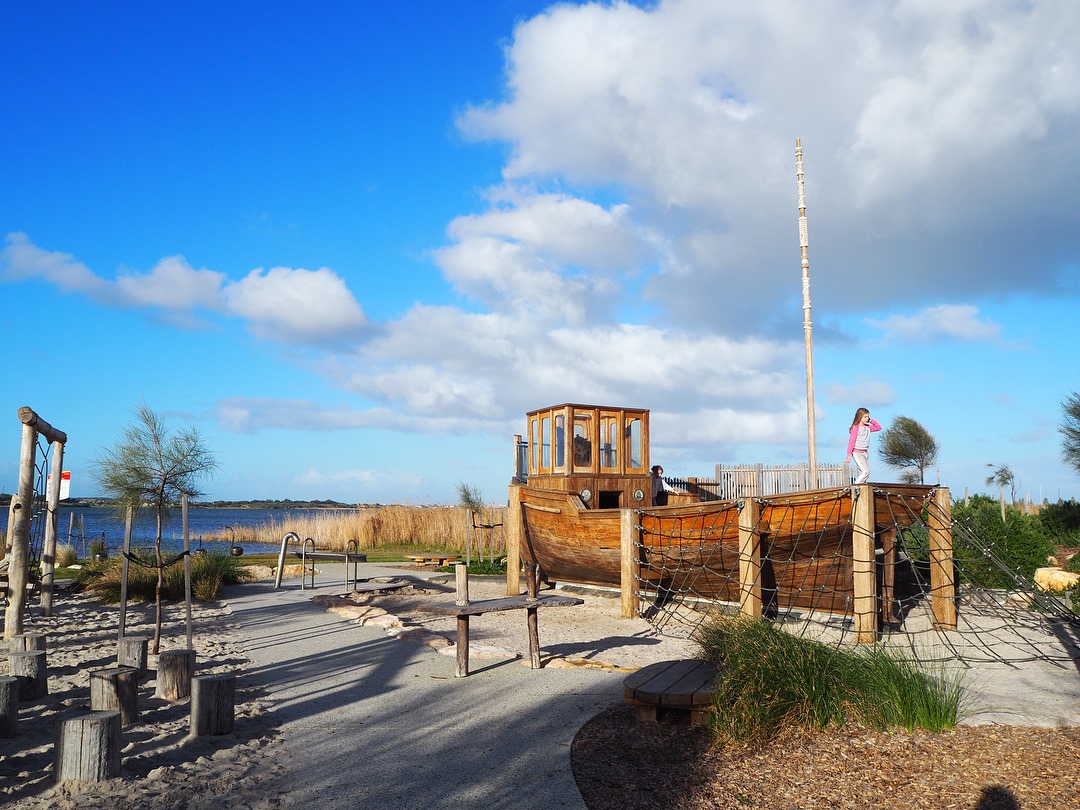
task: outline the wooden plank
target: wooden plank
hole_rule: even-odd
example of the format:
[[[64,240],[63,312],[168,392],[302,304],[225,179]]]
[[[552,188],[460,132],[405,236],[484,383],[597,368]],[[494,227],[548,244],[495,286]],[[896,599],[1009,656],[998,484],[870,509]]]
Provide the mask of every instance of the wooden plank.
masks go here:
[[[584,604],[583,599],[558,595],[548,595],[540,596],[535,600],[530,600],[523,594],[518,596],[472,602],[467,605],[458,605],[452,602],[426,604],[419,607],[420,611],[444,615],[465,616],[481,615],[488,612],[547,607],[570,606]]]

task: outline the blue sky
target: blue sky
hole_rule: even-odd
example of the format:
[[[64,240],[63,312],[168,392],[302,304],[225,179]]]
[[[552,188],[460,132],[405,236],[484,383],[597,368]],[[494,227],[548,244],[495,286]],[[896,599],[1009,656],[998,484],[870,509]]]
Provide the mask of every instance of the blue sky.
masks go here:
[[[97,494],[91,466],[146,402],[173,427],[196,425],[221,466],[204,488],[209,499],[329,498],[346,502],[453,503],[461,481],[500,503],[512,470],[512,434],[524,432],[524,411],[568,401],[652,408],[653,455],[670,475],[711,477],[715,463],[800,462],[807,452],[795,138],[804,146],[813,323],[818,462],[841,462],[854,409],[864,404],[887,427],[899,414],[917,419],[941,444],[936,477],[956,493],[986,491],[987,464],[1008,464],[1032,499],[1080,497],[1080,476],[1060,462],[1061,401],[1079,389],[1080,229],[1074,197],[1080,184],[1080,5],[1073,2],[827,0],[818,4],[685,0],[651,3],[417,2],[393,3],[6,3],[0,11],[0,335],[7,350],[0,406],[0,487],[15,489],[23,404],[67,433],[73,495]],[[872,455],[876,481],[895,477]]]

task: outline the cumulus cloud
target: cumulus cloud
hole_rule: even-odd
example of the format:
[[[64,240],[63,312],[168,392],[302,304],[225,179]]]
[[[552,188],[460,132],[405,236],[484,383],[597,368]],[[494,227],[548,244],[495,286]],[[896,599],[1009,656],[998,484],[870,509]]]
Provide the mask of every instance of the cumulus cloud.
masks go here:
[[[881,329],[886,339],[905,343],[936,343],[944,341],[979,342],[992,342],[1000,339],[1001,329],[999,324],[979,317],[979,309],[971,305],[937,305],[921,311],[912,316],[894,315],[880,321],[868,320],[870,324]]]
[[[108,298],[109,284],[95,275],[87,266],[69,254],[57,251],[47,251],[33,244],[25,233],[16,232],[7,234],[4,247],[0,251],[0,271],[4,280],[11,281],[38,279],[54,284],[60,291],[82,293],[98,299]]]
[[[125,274],[118,277],[115,283],[119,299],[129,305],[161,308],[175,310],[185,310],[201,308],[216,309],[220,307],[220,294],[225,274],[204,269],[195,269],[181,255],[163,259],[147,274]]]
[[[363,330],[367,322],[362,309],[342,278],[328,268],[313,270],[276,267],[266,271],[260,268],[252,271],[242,280],[225,285],[222,296],[229,310],[247,320],[257,335],[281,341],[297,341],[303,343],[321,343],[354,337]]]

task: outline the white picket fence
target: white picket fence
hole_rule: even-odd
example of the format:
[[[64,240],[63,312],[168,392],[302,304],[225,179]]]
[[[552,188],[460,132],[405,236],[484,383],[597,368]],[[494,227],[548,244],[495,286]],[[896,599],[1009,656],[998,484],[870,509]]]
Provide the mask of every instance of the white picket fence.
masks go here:
[[[849,486],[853,480],[849,464],[835,464],[817,465],[818,478],[816,487],[810,480],[809,464],[805,463],[790,465],[767,465],[759,463],[743,465],[716,464],[715,479],[694,478],[684,479],[665,479],[677,488],[698,493],[708,500],[726,500],[747,497],[775,495],[806,491],[811,489],[838,488]]]

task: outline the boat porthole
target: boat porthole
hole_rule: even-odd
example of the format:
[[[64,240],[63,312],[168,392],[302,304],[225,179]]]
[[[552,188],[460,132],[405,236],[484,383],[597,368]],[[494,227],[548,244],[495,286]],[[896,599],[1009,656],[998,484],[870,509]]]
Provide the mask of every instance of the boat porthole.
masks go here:
[[[642,489],[639,488],[634,490],[633,494],[634,500],[640,502],[644,500],[644,493]]]
[[[592,494],[591,490],[588,488],[583,488],[580,492],[580,496],[583,502],[587,503],[591,500]]]

